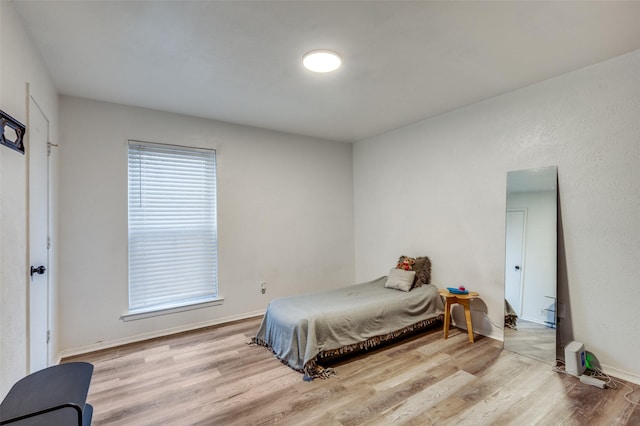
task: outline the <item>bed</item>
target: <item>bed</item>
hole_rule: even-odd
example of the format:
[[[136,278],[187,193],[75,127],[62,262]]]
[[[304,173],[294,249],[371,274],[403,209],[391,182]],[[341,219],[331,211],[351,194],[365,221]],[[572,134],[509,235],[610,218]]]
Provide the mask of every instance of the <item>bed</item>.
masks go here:
[[[332,375],[332,370],[318,364],[324,358],[335,357],[359,350],[366,350],[408,333],[442,323],[444,308],[442,300],[436,287],[430,284],[414,285],[409,292],[387,287],[390,275],[400,273],[391,269],[389,277],[384,276],[369,282],[317,293],[275,299],[268,306],[259,330],[252,342],[270,349],[278,359],[290,367],[305,374],[305,380]]]

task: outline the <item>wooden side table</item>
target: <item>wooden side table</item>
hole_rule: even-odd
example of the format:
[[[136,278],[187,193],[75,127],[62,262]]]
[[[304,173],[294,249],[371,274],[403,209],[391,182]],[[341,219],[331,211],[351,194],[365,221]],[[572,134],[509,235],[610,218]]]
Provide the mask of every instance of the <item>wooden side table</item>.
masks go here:
[[[444,331],[444,339],[447,339],[449,330],[451,313],[450,312],[452,304],[459,304],[464,307],[467,329],[470,343],[474,343],[472,324],[471,318],[469,301],[479,296],[479,293],[470,291],[468,294],[454,294],[445,289],[439,289],[440,295],[445,298],[445,308]]]

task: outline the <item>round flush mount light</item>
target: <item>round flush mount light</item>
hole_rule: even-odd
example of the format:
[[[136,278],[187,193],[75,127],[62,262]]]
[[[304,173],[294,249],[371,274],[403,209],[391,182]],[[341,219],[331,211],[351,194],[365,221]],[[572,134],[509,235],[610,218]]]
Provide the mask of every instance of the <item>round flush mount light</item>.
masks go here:
[[[314,50],[307,53],[303,56],[303,65],[311,71],[321,73],[331,72],[340,67],[342,61],[339,55],[335,52],[328,50],[321,49],[319,50]]]

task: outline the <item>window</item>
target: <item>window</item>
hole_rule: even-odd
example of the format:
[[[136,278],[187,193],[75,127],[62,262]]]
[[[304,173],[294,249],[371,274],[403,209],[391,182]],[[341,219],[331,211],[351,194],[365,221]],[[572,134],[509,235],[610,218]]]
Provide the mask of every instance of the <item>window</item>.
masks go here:
[[[173,310],[178,308],[217,300],[217,238],[216,215],[216,151],[133,141],[129,141],[128,158],[128,232],[129,254],[129,314],[125,315],[155,311]]]

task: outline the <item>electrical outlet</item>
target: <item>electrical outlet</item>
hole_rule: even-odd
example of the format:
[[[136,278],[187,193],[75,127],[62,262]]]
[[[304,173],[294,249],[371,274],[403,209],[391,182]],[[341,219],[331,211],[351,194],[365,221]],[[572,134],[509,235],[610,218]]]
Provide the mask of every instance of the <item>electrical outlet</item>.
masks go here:
[[[263,281],[261,282],[260,283],[261,293],[264,294],[266,293],[266,283],[267,282]]]

